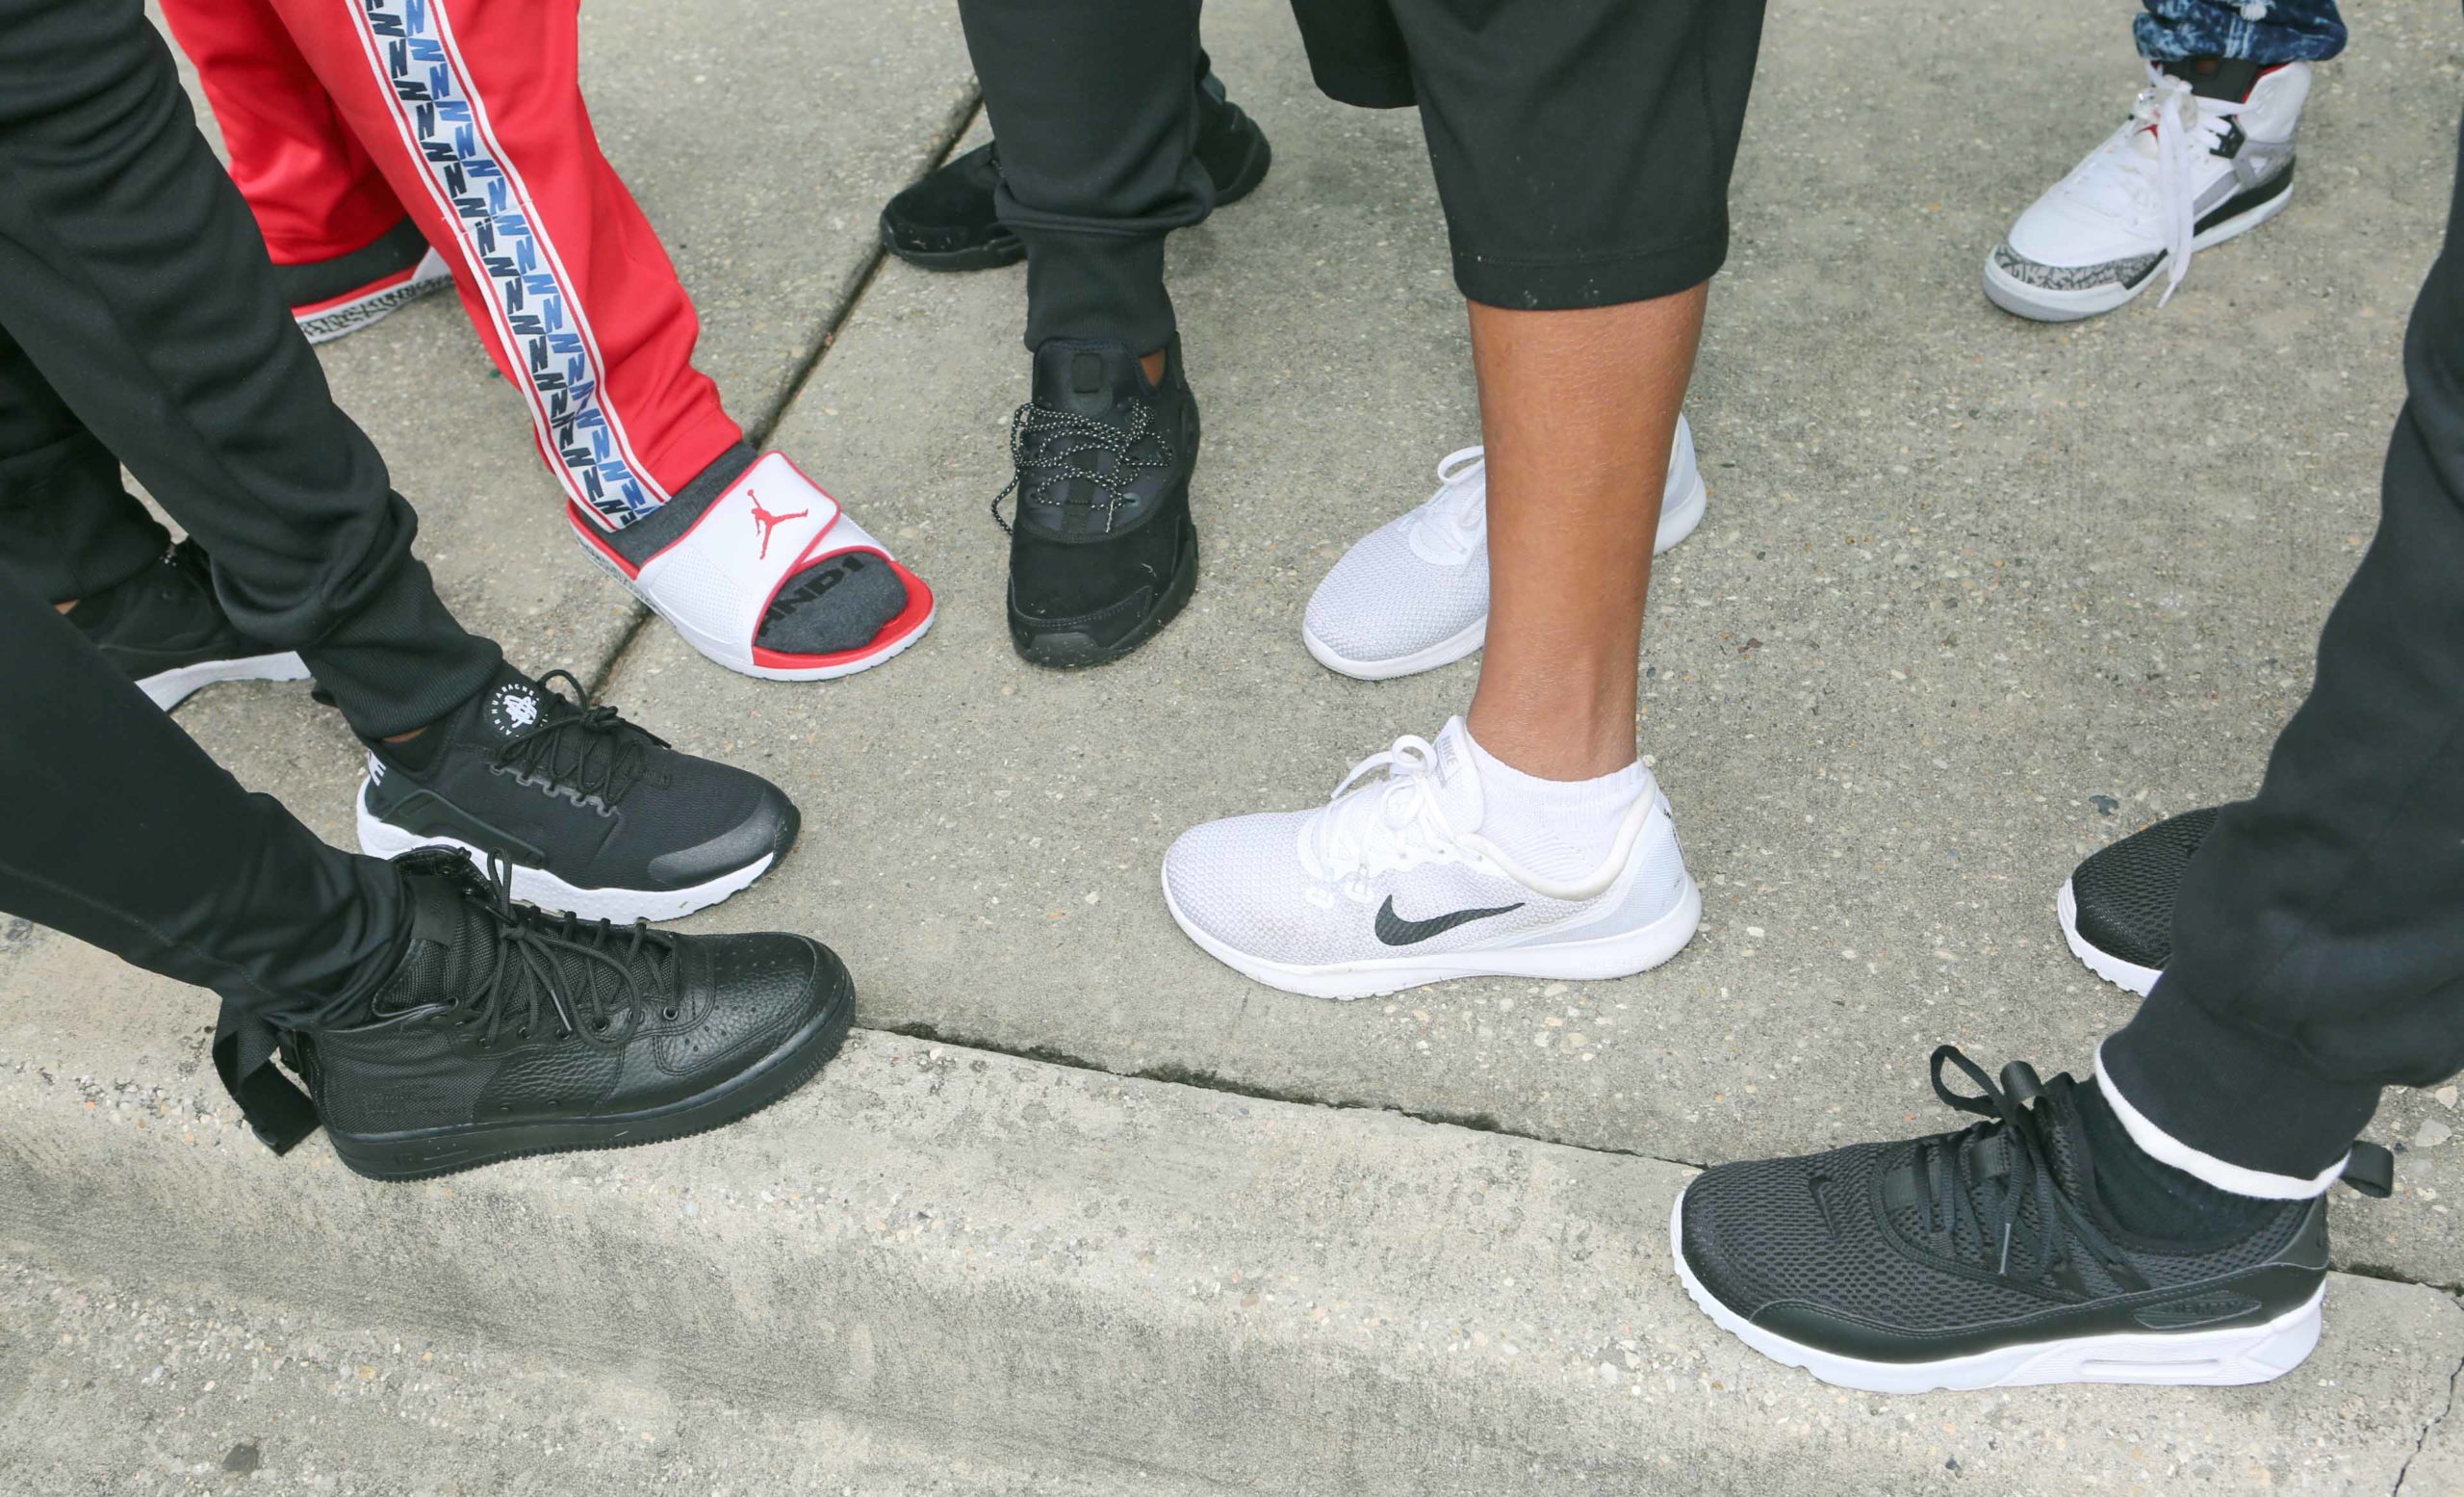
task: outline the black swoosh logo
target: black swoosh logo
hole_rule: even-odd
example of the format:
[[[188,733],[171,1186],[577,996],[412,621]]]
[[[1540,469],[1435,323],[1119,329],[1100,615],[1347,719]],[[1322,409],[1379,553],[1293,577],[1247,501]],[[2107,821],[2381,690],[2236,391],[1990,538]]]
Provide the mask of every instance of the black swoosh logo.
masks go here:
[[[1421,942],[1472,921],[1511,912],[1523,907],[1521,902],[1500,907],[1467,909],[1421,920],[1404,920],[1396,914],[1393,897],[1389,895],[1378,910],[1373,930],[1379,942],[1393,947]]]

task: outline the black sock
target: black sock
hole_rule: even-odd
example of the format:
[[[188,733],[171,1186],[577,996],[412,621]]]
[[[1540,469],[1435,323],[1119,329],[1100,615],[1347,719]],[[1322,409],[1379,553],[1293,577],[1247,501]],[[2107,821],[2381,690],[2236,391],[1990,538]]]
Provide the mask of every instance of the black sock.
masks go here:
[[[423,774],[434,766],[449,743],[451,724],[476,702],[508,682],[529,684],[529,680],[508,662],[500,662],[497,674],[476,692],[411,737],[399,741],[362,739],[365,744],[387,763],[414,774]]]
[[[2122,1227],[2142,1237],[2172,1241],[2208,1241],[2250,1230],[2277,1203],[2222,1190],[2153,1157],[2136,1144],[2093,1079],[2076,1088],[2074,1095],[2092,1161],[2096,1193],[2106,1209]]]

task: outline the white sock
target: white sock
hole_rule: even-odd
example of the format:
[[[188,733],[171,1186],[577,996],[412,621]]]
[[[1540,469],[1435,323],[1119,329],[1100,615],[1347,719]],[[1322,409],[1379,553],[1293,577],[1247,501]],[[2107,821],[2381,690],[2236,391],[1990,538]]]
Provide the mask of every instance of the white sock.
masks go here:
[[[1501,761],[1471,737],[1467,725],[1463,736],[1476,768],[1484,808],[1479,833],[1530,871],[1546,878],[1572,881],[1597,872],[1610,854],[1623,820],[1652,780],[1639,761],[1609,774],[1585,781],[1554,781],[1532,776]]]

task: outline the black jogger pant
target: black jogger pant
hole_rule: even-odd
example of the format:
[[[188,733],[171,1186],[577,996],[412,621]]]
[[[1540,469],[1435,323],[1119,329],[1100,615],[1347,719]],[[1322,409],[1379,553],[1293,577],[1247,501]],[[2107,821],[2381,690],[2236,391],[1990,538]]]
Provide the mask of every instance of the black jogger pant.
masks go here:
[[[364,1014],[370,994],[395,970],[409,926],[399,874],[388,862],[342,853],[321,841],[270,796],[246,792],[44,601],[0,571],[0,784],[8,787],[7,814],[0,814],[0,908],[93,943],[138,966],[219,993],[225,1001],[215,1057],[226,1082],[256,1123],[292,1116],[294,1139],[306,1120],[297,1109],[265,1111],[269,1034],[249,1052],[247,1038],[267,1025],[312,1027]]]
[[[2257,798],[2227,810],[2191,865],[2176,906],[2172,953],[2164,977],[2129,1025],[2103,1045],[2102,1067],[2123,1097],[2170,1139],[2239,1169],[2310,1180],[2334,1168],[2374,1111],[2382,1086],[2433,1084],[2464,1068],[2464,173],[2459,174],[2444,247],[2417,299],[2404,345],[2408,394],[2385,462],[2379,530],[2323,630],[2312,693],[2277,740]]]
[[[0,0],[0,562],[27,590],[56,603],[87,595],[129,577],[161,554],[168,540],[118,480],[123,463],[212,556],[217,592],[237,627],[266,644],[297,650],[361,735],[387,736],[433,723],[486,684],[500,661],[498,647],[456,625],[411,549],[417,523],[365,435],[334,405],[321,369],[276,295],[266,248],[249,213],[198,133],[167,49],[136,0]]]

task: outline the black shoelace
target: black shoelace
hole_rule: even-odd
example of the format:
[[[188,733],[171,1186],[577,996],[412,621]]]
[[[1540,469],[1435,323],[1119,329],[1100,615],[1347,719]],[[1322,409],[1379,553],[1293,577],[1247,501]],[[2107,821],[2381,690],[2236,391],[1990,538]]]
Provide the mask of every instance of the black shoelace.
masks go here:
[[[2084,1249],[2125,1285],[2143,1282],[2120,1252],[2077,1211],[2067,1210],[2057,1185],[2044,1130],[2056,1125],[2049,1108],[2033,1104],[2043,1095],[2043,1084],[2026,1061],[2013,1061],[2003,1069],[2000,1087],[1956,1046],[1944,1044],[1933,1053],[1930,1070],[1934,1088],[1943,1103],[1987,1120],[1961,1131],[1916,1141],[1914,1165],[1928,1230],[1956,1242],[1962,1226],[1974,1230],[1993,1274],[2009,1276],[2014,1259],[2014,1240],[2029,1200],[2036,1202],[2035,1226],[2020,1260],[2038,1271],[2048,1269],[2055,1258],[2065,1226]],[[1953,1092],[1944,1084],[1942,1067],[1947,1060],[1981,1088],[1975,1097]],[[1990,1209],[1979,1212],[1979,1198],[1991,1200]]]
[[[1154,422],[1150,407],[1136,405],[1126,427],[1028,402],[1014,413],[1010,441],[1014,471],[1011,481],[990,503],[991,513],[1006,533],[1013,528],[1001,511],[1002,501],[1016,493],[1021,504],[1065,503],[1048,495],[1073,479],[1085,479],[1106,496],[1105,529],[1110,532],[1121,503],[1136,499],[1131,489],[1141,472],[1168,470],[1174,460],[1169,444]],[[1100,461],[1086,458],[1109,452],[1114,460],[1109,476]],[[1155,456],[1138,457],[1135,450],[1142,443],[1150,444]]]
[[[494,926],[494,946],[481,978],[452,1003],[455,1023],[479,1028],[478,1045],[486,1046],[508,1035],[518,1042],[532,1038],[544,1018],[555,1020],[555,1037],[614,1050],[629,1041],[654,996],[654,986],[671,991],[660,1017],[677,1018],[673,989],[675,939],[638,920],[621,928],[604,919],[585,922],[572,914],[550,915],[511,901],[509,865],[491,857],[485,884],[466,872],[457,880]]]
[[[649,749],[667,746],[665,740],[624,719],[613,706],[591,704],[582,685],[570,672],[558,669],[539,678],[538,684],[575,709],[570,714],[543,715],[540,721],[507,738],[496,751],[495,763],[522,775],[570,788],[582,798],[596,797],[603,806],[613,807],[647,775]],[[572,690],[570,699],[552,688],[560,678]]]

